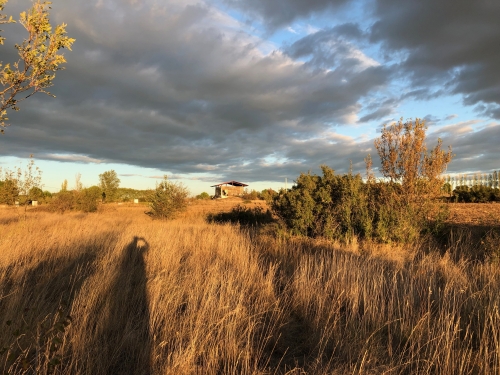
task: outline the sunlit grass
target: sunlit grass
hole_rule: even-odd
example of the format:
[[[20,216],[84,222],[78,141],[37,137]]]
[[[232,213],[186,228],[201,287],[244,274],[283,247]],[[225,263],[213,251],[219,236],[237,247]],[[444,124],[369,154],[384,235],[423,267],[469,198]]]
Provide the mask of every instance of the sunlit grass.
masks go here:
[[[327,242],[265,235],[239,226],[207,224],[206,213],[230,209],[234,202],[193,202],[187,213],[177,220],[168,222],[152,220],[144,214],[145,208],[131,205],[109,205],[92,214],[72,213],[62,215],[36,210],[29,211],[27,220],[19,220],[15,209],[0,209],[0,348],[12,342],[8,320],[32,327],[64,305],[74,321],[65,332],[62,349],[63,357],[57,374],[333,374],[497,374],[500,370],[500,268],[494,264],[468,261],[441,254],[425,242],[401,248],[353,243],[348,246]],[[470,243],[463,241],[453,245],[451,252],[470,253]]]

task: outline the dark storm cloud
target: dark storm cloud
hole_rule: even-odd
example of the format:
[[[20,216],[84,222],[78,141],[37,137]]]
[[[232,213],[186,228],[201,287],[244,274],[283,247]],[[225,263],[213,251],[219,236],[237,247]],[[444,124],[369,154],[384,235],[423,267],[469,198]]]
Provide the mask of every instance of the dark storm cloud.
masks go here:
[[[258,159],[246,165],[229,168],[230,174],[236,180],[249,182],[258,181],[283,181],[286,177],[290,183],[301,173],[321,173],[319,165],[327,165],[332,168],[338,173],[346,173],[349,169],[351,160],[354,173],[363,173],[365,169],[364,159],[368,153],[373,153],[373,142],[369,140],[359,140],[333,133],[326,133],[307,140],[283,139],[283,144],[287,146],[285,155],[289,161],[285,163],[270,163],[262,159]]]
[[[390,51],[407,53],[401,68],[411,77],[413,85],[427,87],[433,84],[440,84],[446,92],[463,94],[465,105],[474,105],[480,103],[500,104],[500,51],[498,47],[500,35],[500,2],[491,0],[465,1],[446,0],[440,1],[429,0],[415,1],[402,3],[396,0],[377,0],[375,17],[379,18],[372,27],[371,38],[373,42],[381,42]],[[500,113],[490,109],[486,114],[499,118]]]
[[[354,70],[368,66],[379,65],[377,63],[366,56],[348,40],[352,38],[345,38],[342,36],[353,34],[352,28],[361,32],[355,25],[348,25],[347,29],[343,29],[344,24],[342,26],[319,31],[304,37],[298,40],[284,50],[287,54],[296,59],[301,58],[310,58],[310,64],[318,68],[330,68],[334,66],[342,65],[346,68],[348,67],[352,70]]]
[[[263,20],[266,25],[273,29],[288,24],[301,17],[307,17],[313,14],[337,8],[342,5],[348,3],[348,0],[307,0],[309,1],[300,0],[223,0],[224,3],[241,10],[251,17]]]
[[[67,69],[58,73],[53,91],[57,99],[37,95],[21,107],[21,111],[10,115],[12,125],[2,141],[2,152],[12,155],[34,153],[39,157],[52,160],[93,163],[115,162],[167,170],[176,173],[202,172],[220,175],[253,171],[245,180],[263,180],[258,168],[269,171],[267,178],[281,175],[282,165],[263,160],[272,155],[286,163],[291,172],[300,170],[299,165],[316,166],[323,161],[321,153],[310,153],[310,147],[320,147],[317,143],[297,142],[297,139],[310,139],[325,131],[325,121],[342,124],[356,121],[356,114],[360,109],[359,100],[386,82],[389,76],[386,68],[377,65],[353,46],[337,37],[317,35],[319,49],[311,52],[318,59],[329,60],[327,69],[315,63],[298,61],[298,54],[273,51],[261,40],[241,31],[237,22],[207,5],[148,1],[144,2],[101,0],[81,2],[75,0],[53,5],[52,15],[55,22],[67,22],[69,36],[77,38],[72,52],[67,52]],[[345,25],[337,31],[338,35],[359,33],[355,25]],[[346,149],[337,146],[329,152],[333,160],[344,156]]]
[[[483,124],[482,121],[474,120],[471,121],[461,122],[441,127],[433,128],[429,136],[428,146],[433,146],[438,137],[442,139],[445,146],[451,145],[455,156],[448,169],[449,173],[459,173],[479,171],[484,173],[500,169],[499,161],[500,159],[500,150],[498,146],[500,143],[500,123],[492,122],[494,123]]]
[[[433,100],[449,93],[462,93],[466,105],[473,106],[479,115],[500,118],[500,51],[498,47],[498,6],[492,2],[456,3],[447,0],[435,3],[427,0],[405,4],[387,0],[375,1],[373,28],[346,22],[305,36],[286,46],[278,46],[252,35],[251,29],[220,11],[209,2],[165,0],[69,0],[55,3],[51,15],[55,23],[68,23],[68,34],[77,39],[73,52],[67,52],[67,69],[58,73],[52,92],[57,95],[56,99],[39,95],[22,104],[20,112],[10,114],[11,126],[0,140],[4,155],[35,155],[44,159],[86,163],[122,163],[169,171],[177,177],[202,174],[245,181],[273,181],[296,177],[300,172],[317,171],[320,164],[326,164],[341,172],[348,171],[350,159],[356,173],[364,170],[363,158],[369,153],[375,158],[372,139],[343,137],[340,125],[346,126],[392,118],[401,102],[412,100]],[[226,4],[262,20],[272,30],[296,20],[333,9],[349,2],[320,0],[307,1],[225,0]],[[458,157],[453,165],[468,168],[479,160],[486,167],[499,157],[494,145],[498,140],[498,126],[467,129],[460,125],[437,134],[454,146]],[[360,45],[369,50],[369,41],[383,45],[390,57],[399,56],[384,65],[361,50]],[[7,41],[1,53],[4,62],[15,57],[15,49],[4,55],[4,48],[18,38],[19,25],[4,25]],[[413,81],[409,91],[391,90],[391,84],[406,76]],[[18,11],[31,3],[26,0],[10,0],[8,4]],[[428,115],[433,130],[444,121]]]

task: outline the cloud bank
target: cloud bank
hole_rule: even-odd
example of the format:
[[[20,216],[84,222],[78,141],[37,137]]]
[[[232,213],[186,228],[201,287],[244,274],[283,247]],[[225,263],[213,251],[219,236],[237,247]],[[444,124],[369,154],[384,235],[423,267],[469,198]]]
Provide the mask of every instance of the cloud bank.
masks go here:
[[[439,101],[445,95],[459,95],[463,106],[470,107],[479,124],[471,129],[460,126],[455,108],[450,108],[448,116],[437,117],[428,112],[431,133],[452,144],[457,157],[451,168],[458,171],[497,168],[500,112],[500,51],[496,46],[500,33],[500,5],[490,1],[467,3],[422,1],[404,5],[393,0],[377,0],[367,4],[364,12],[370,16],[364,24],[348,19],[326,28],[320,26],[311,33],[302,34],[293,28],[293,22],[313,22],[318,15],[326,17],[334,10],[352,8],[355,13],[359,7],[345,1],[226,0],[221,2],[185,1],[69,0],[53,4],[52,18],[56,23],[67,22],[69,36],[76,38],[73,52],[67,53],[67,69],[58,73],[53,89],[56,99],[36,95],[23,104],[20,112],[10,114],[11,126],[0,140],[3,155],[34,155],[50,160],[90,163],[112,162],[165,170],[177,175],[206,173],[214,176],[245,181],[277,181],[327,164],[340,171],[348,170],[350,159],[359,171],[363,170],[362,160],[373,148],[374,131],[384,122],[396,119],[401,104],[425,100]],[[2,59],[12,60],[14,55],[8,44],[20,37],[20,29],[4,29],[7,42],[2,48]],[[280,43],[268,35],[289,28],[293,41]],[[6,12],[27,8],[30,2],[10,0]],[[246,19],[256,19],[265,26],[260,32]],[[409,83],[412,89],[402,93],[400,87]]]

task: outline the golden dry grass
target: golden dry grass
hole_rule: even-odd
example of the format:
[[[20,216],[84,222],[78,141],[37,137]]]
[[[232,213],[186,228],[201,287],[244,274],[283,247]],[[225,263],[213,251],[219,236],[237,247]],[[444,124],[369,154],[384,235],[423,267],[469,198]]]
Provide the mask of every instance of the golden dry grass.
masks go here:
[[[205,214],[230,209],[238,200],[194,203],[183,217],[171,222],[154,221],[144,214],[145,207],[128,205],[108,205],[93,214],[71,213],[62,215],[36,210],[29,211],[27,220],[19,220],[15,209],[0,209],[0,347],[11,344],[13,327],[24,324],[27,328],[19,344],[33,347],[28,353],[29,365],[36,367],[45,352],[37,347],[37,324],[63,304],[74,321],[65,331],[61,350],[62,363],[55,372],[61,374],[457,374],[500,374],[500,271],[498,265],[455,259],[449,255],[468,245],[464,241],[448,244],[449,252],[442,256],[425,242],[403,249],[363,244],[344,246],[327,242],[290,238],[275,238],[236,226],[207,224]],[[5,355],[0,357],[2,371],[6,359]]]
[[[476,225],[485,226],[500,227],[500,203],[496,202],[491,203],[458,203],[450,204],[450,216],[448,221],[451,223],[461,225]]]

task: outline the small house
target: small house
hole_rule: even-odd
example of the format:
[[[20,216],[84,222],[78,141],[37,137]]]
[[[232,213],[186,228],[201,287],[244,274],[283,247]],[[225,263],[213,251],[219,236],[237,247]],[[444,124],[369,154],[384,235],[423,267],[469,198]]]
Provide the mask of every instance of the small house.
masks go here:
[[[232,196],[240,196],[244,193],[244,189],[249,185],[239,182],[235,181],[229,181],[210,186],[215,188],[215,198],[226,198]]]

